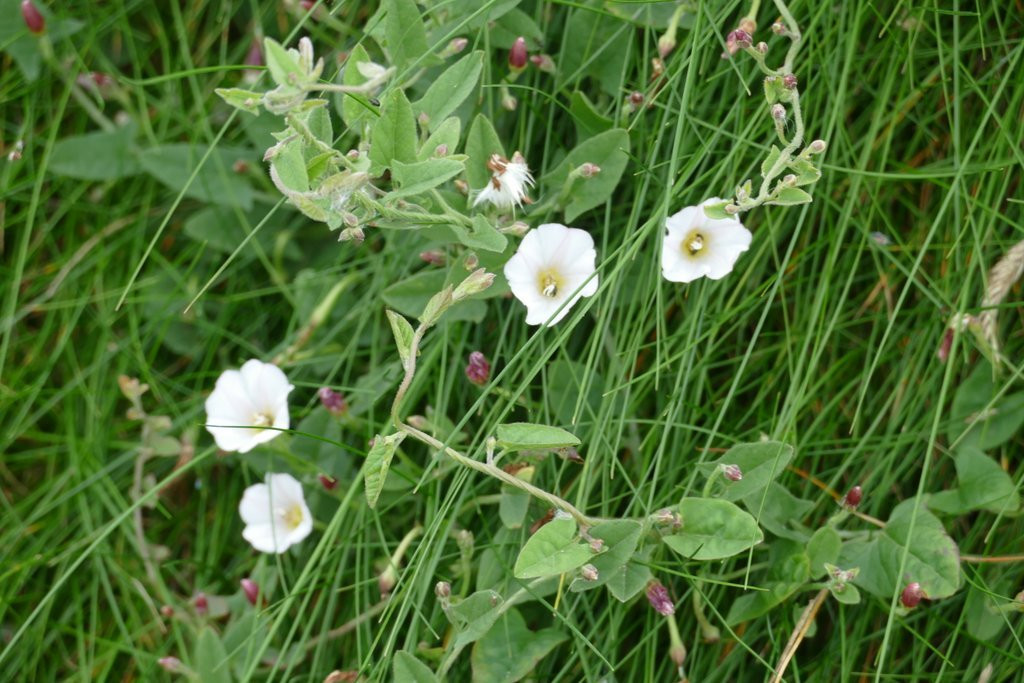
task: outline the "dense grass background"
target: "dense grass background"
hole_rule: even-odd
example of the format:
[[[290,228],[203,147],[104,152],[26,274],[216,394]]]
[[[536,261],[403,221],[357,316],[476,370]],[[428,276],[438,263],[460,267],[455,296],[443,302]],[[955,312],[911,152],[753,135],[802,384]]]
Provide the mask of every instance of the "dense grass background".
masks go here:
[[[82,31],[55,44],[64,69],[45,67],[33,82],[2,56],[0,137],[5,155],[23,139],[23,159],[0,162],[3,327],[0,342],[0,678],[7,680],[158,680],[161,655],[187,656],[190,636],[181,619],[160,617],[161,604],[188,613],[194,593],[237,596],[240,577],[258,576],[270,599],[256,646],[266,658],[350,621],[376,605],[379,564],[412,526],[425,527],[405,561],[394,600],[341,637],[316,641],[303,660],[275,672],[250,655],[243,667],[257,679],[319,681],[333,669],[359,669],[369,681],[387,678],[393,650],[439,647],[446,623],[433,595],[435,581],[457,577],[456,529],[473,531],[477,556],[503,540],[486,571],[505,573],[525,535],[496,541],[495,483],[438,462],[423,447],[408,445],[377,511],[367,509],[356,476],[370,437],[384,425],[398,369],[381,297],[385,288],[426,267],[415,255],[431,244],[414,234],[370,230],[363,246],[337,242],[327,229],[282,206],[259,161],[258,138],[212,94],[215,87],[234,85],[255,32],[283,39],[308,33],[335,73],[333,52],[353,47],[373,9],[360,2],[332,2],[332,19],[306,22],[277,2],[60,3],[53,12],[85,22]],[[632,163],[610,202],[575,221],[597,240],[602,290],[553,330],[527,329],[518,302],[493,298],[482,322],[453,322],[428,335],[408,406],[459,422],[471,454],[505,416],[570,426],[583,441],[584,466],[549,458],[536,479],[596,516],[644,516],[701,486],[694,466],[733,443],[767,434],[796,446],[795,466],[838,493],[859,482],[865,489],[864,511],[880,518],[915,492],[947,489],[955,474],[945,448],[951,395],[979,358],[971,343],[958,343],[946,365],[934,356],[949,315],[978,310],[988,268],[1024,234],[1021,208],[1024,24],[1019,2],[793,2],[807,40],[797,62],[809,135],[830,142],[812,206],[757,210],[746,219],[755,243],[726,280],[678,286],[660,279],[657,232],[665,213],[725,192],[755,172],[771,135],[753,63],[720,59],[723,36],[746,10],[737,3],[700,3],[667,63],[667,80],[650,107],[630,115],[623,102],[631,90],[647,91],[658,33],[621,17],[637,5],[526,1],[519,6],[545,28],[545,48],[561,69],[554,77],[531,68],[515,87],[519,110],[501,111],[495,85],[505,73],[505,53],[486,27],[465,34],[472,45],[492,51],[479,107],[542,177],[586,131],[568,112],[568,95],[578,88],[632,131]],[[244,487],[262,477],[259,458],[217,455],[202,425],[202,401],[221,371],[252,357],[269,360],[293,343],[319,300],[339,280],[346,285],[328,320],[288,364],[293,426],[312,413],[323,384],[342,390],[353,406],[351,418],[324,435],[344,441],[345,450],[296,435],[275,440],[274,458],[304,480],[318,528],[295,554],[258,557],[242,539],[236,506]],[[990,663],[994,681],[1020,680],[1024,654],[1019,613],[987,641],[967,633],[967,591],[900,617],[871,597],[856,608],[827,603],[787,673],[792,681],[975,680]],[[56,140],[98,128],[68,87],[77,75],[93,70],[113,76],[124,97],[95,103],[104,118],[128,117],[142,148],[176,141],[252,149],[253,210],[227,212],[210,234],[184,227],[205,206],[144,175],[93,184],[61,178],[47,170]],[[535,670],[537,681],[672,681],[664,621],[642,599],[626,605],[592,592],[544,597],[522,607],[532,626],[555,626],[569,638]],[[707,645],[690,616],[693,570],[667,555],[653,556],[656,572],[680,602],[679,620],[692,681],[762,680],[770,674],[807,599],[805,594]],[[171,433],[194,443],[194,458],[155,458],[145,470],[168,484],[144,511],[146,538],[168,549],[156,582],[146,577],[134,531],[131,492],[140,432],[116,383],[122,373],[150,384],[145,409],[172,418]],[[1021,551],[1022,522],[981,512],[955,521],[949,529],[965,554],[997,556]],[[965,564],[966,585],[1012,597],[1024,582],[1020,563]],[[835,511],[832,496],[798,472],[780,479],[791,493],[816,502],[803,521],[817,526]],[[705,578],[757,581],[769,558],[759,552],[706,571]],[[1020,289],[1001,315],[1007,356],[1016,364],[1022,357]],[[474,349],[490,357],[497,377],[485,393],[464,379],[465,357]],[[587,35],[567,31],[575,14],[608,11],[613,31]],[[737,588],[703,584],[712,622],[741,593]],[[1022,441],[1017,437],[1001,452],[1017,482]],[[341,480],[334,492],[320,490],[315,476],[327,468]],[[453,671],[454,680],[469,679],[468,651]],[[19,22],[14,2],[5,2],[1,22]],[[246,234],[267,217],[256,237],[236,251]],[[593,76],[601,64],[610,96]]]

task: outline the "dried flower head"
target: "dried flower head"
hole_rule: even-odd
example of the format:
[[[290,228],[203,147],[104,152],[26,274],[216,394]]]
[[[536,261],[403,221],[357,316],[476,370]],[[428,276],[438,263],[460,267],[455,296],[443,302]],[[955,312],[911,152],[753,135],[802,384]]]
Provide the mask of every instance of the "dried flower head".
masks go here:
[[[507,210],[531,203],[526,193],[528,188],[533,186],[534,180],[523,156],[517,150],[510,160],[498,154],[492,154],[487,163],[488,168],[492,174],[490,181],[483,189],[479,190],[473,204],[475,206],[488,202],[500,209]]]

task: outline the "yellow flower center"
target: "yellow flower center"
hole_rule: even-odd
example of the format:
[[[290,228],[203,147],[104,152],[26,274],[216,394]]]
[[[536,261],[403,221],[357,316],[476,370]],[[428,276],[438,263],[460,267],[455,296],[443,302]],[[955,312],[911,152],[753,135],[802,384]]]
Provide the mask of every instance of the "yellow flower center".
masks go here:
[[[560,289],[564,283],[562,278],[556,270],[552,269],[548,269],[540,273],[538,277],[538,287],[542,295],[549,298],[553,298],[557,296]]]
[[[273,416],[266,412],[260,412],[253,415],[252,420],[252,425],[255,427],[267,427],[273,424]]]
[[[283,511],[282,518],[286,526],[291,530],[297,529],[303,520],[303,513],[301,505],[297,503],[295,503]]]
[[[682,242],[682,248],[684,252],[691,256],[695,256],[704,249],[705,243],[705,237],[695,228],[688,233]]]

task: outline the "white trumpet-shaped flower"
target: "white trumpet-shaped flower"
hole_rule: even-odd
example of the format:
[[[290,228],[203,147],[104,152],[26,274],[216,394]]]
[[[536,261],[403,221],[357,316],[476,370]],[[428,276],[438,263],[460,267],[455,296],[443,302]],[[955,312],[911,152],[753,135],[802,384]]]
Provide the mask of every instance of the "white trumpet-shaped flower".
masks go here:
[[[515,207],[521,207],[523,203],[532,203],[526,194],[527,188],[533,186],[534,181],[523,156],[518,151],[513,154],[511,161],[498,154],[493,154],[487,162],[488,169],[493,173],[488,185],[479,191],[474,201],[474,207],[488,201],[500,209],[511,209]]]
[[[239,514],[246,525],[241,535],[258,551],[268,553],[282,553],[308,536],[313,526],[312,516],[305,502],[301,484],[291,475],[284,473],[267,473],[264,483],[254,484],[245,490],[239,505]]]
[[[581,297],[591,297],[598,289],[598,280],[595,270],[596,253],[593,240],[588,232],[558,224],[543,224],[525,235],[516,252],[504,267],[504,273],[514,296],[527,307],[526,323],[530,325],[546,324],[550,326],[560,321]]]
[[[753,236],[735,216],[722,219],[709,218],[705,213],[704,206],[723,203],[723,199],[711,198],[696,206],[687,207],[667,219],[661,259],[663,277],[670,281],[687,283],[705,276],[716,281],[731,272],[740,254],[749,248]]]
[[[212,392],[205,402],[207,430],[211,433],[220,449],[245,453],[260,444],[271,440],[280,434],[280,430],[289,428],[288,394],[294,388],[279,367],[253,359],[243,364],[240,370],[227,370],[220,375]]]

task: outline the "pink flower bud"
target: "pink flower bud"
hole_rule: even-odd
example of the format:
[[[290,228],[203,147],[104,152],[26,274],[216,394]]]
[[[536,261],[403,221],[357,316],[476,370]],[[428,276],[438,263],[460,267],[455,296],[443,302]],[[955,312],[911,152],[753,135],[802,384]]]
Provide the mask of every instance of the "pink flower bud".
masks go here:
[[[45,30],[45,19],[32,1],[33,0],[23,0],[21,3],[21,13],[28,30],[32,33],[38,35],[42,34]]]
[[[916,607],[924,596],[923,590],[918,582],[912,582],[905,587],[901,594],[900,600],[902,605],[907,608],[912,608]]]
[[[727,35],[727,43],[731,40],[737,49],[744,49],[752,45],[752,36],[748,32],[741,29],[737,29]]]
[[[850,509],[856,509],[862,500],[862,488],[858,485],[851,488],[844,497],[842,501],[843,506]]]
[[[438,157],[442,157],[447,156],[449,150],[447,144],[442,143],[436,147],[434,151],[434,155]]]
[[[936,353],[938,359],[941,363],[945,363],[948,359],[954,338],[954,330],[951,328],[946,328],[943,335],[940,345]]]
[[[629,101],[632,106],[637,107],[641,106],[644,102],[644,96],[641,92],[637,91],[633,91],[629,96]]]
[[[722,466],[722,472],[725,478],[734,482],[741,481],[743,478],[742,470],[738,465],[732,464]]]
[[[435,593],[438,598],[444,600],[450,597],[451,593],[451,584],[445,581],[439,581],[435,586]]]
[[[258,584],[249,578],[243,578],[240,582],[241,587],[247,599],[253,606],[257,605],[257,602],[259,594],[259,589]]]
[[[509,65],[513,71],[518,71],[524,69],[527,63],[528,57],[526,42],[524,37],[520,36],[515,41],[509,53]]]
[[[673,616],[675,612],[675,608],[670,596],[665,586],[656,580],[652,580],[648,585],[646,591],[646,595],[652,607],[659,613],[665,616]]]
[[[783,78],[783,86],[787,89],[791,90],[796,88],[798,84],[798,78],[793,74],[786,74]]]
[[[318,474],[318,479],[325,490],[329,491],[333,490],[337,487],[338,481],[332,476],[325,474]]]
[[[262,51],[261,50],[259,41],[253,40],[244,62],[246,66],[258,67],[263,65]]]
[[[601,172],[601,168],[597,165],[589,162],[585,162],[580,166],[579,171],[580,175],[584,178],[591,178],[597,175]]]
[[[592,564],[587,564],[580,568],[580,574],[583,579],[587,581],[596,581],[599,577],[599,573],[596,567]]]
[[[178,673],[183,671],[183,666],[181,661],[177,657],[171,656],[163,657],[158,660],[159,665],[165,670],[171,673]]]
[[[322,387],[318,392],[318,396],[322,405],[334,416],[340,416],[345,414],[348,410],[347,403],[342,395],[334,391],[328,387]]]
[[[468,39],[464,37],[458,37],[451,40],[448,47],[448,50],[452,55],[457,54],[464,50],[468,44]]]
[[[193,604],[198,614],[206,614],[208,607],[208,601],[205,593],[200,592],[194,597]]]
[[[553,74],[557,72],[557,68],[553,59],[550,55],[544,54],[538,55],[531,55],[530,60],[540,71]]]
[[[444,266],[446,261],[445,253],[441,250],[435,249],[421,252],[418,257],[426,263],[436,266]]]
[[[775,21],[771,26],[771,31],[777,35],[782,36],[786,35],[787,30],[784,24],[780,21]]]
[[[768,44],[762,41],[757,44],[754,48],[761,54],[766,54],[768,51]]]
[[[469,359],[465,371],[467,378],[473,383],[482,386],[487,383],[489,379],[491,367],[484,354],[478,351],[474,351],[469,355]]]
[[[160,607],[160,614],[166,618],[170,618],[174,616],[174,609],[172,606],[165,604]]]
[[[815,154],[819,154],[825,151],[827,144],[824,140],[817,139],[813,141],[808,148],[811,153]]]
[[[784,106],[777,103],[771,106],[771,114],[773,118],[779,121],[785,120],[786,115],[786,111]]]

